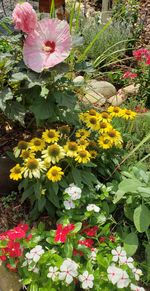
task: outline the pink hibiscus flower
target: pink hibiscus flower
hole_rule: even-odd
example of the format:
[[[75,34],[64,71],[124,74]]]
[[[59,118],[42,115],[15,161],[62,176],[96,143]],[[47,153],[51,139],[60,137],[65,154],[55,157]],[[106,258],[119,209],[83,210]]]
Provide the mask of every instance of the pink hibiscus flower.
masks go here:
[[[51,68],[60,63],[68,57],[71,49],[71,38],[69,26],[66,21],[61,21],[57,19],[44,19],[40,21],[39,20],[37,29],[32,33],[28,35],[24,42],[23,55],[24,61],[27,67],[31,69],[36,72],[41,72],[45,69]]]
[[[13,21],[15,25],[15,29],[21,30],[26,33],[30,33],[36,28],[37,22],[37,18],[36,13],[32,6],[27,2],[25,2],[20,4],[18,3],[15,7],[12,14]]]

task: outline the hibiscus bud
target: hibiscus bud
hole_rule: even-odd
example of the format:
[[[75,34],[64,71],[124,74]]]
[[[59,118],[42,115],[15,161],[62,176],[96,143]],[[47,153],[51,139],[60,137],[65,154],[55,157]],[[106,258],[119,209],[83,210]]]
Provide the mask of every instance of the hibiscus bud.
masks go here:
[[[106,238],[104,237],[100,237],[99,240],[100,244],[101,243],[105,242]]]
[[[27,34],[33,32],[37,25],[37,18],[36,13],[32,6],[27,2],[25,2],[21,4],[17,4],[14,9],[12,15],[13,21],[15,25],[15,29],[20,30],[21,30]]]

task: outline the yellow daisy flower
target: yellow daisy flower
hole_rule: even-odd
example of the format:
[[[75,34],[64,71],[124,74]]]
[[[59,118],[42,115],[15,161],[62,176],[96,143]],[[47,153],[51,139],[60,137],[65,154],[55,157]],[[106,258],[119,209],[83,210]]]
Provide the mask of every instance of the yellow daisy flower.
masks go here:
[[[96,150],[97,152],[98,148],[98,144],[94,141],[90,141],[88,147],[89,150]]]
[[[70,126],[68,125],[64,125],[59,127],[59,131],[64,135],[69,135],[70,131]]]
[[[21,165],[17,164],[10,170],[10,177],[9,175],[10,179],[18,181],[20,179],[22,179],[22,174],[23,168],[19,166]]]
[[[91,129],[94,130],[98,130],[99,129],[99,125],[98,118],[96,116],[92,116],[88,118],[87,118],[86,122],[86,126]]]
[[[115,117],[120,117],[122,113],[122,109],[120,107],[114,106],[109,106],[107,110],[112,118]]]
[[[22,151],[22,150],[26,150],[28,147],[28,142],[24,141],[21,140],[14,149],[14,154],[16,158],[19,157],[19,156]]]
[[[60,135],[61,134],[57,131],[53,129],[49,129],[49,130],[47,129],[44,133],[43,131],[42,138],[48,143],[54,143],[58,142]]]
[[[66,151],[67,156],[71,157],[75,157],[77,155],[78,145],[76,142],[72,141],[68,141],[66,145],[64,147],[65,153]]]
[[[46,163],[52,163],[54,164],[58,162],[62,159],[63,159],[65,155],[65,151],[64,151],[63,147],[62,147],[57,144],[53,144],[49,146],[48,146],[46,150],[43,150],[42,154],[42,158],[44,158]]]
[[[46,168],[43,161],[40,160],[42,159],[30,158],[29,158],[24,165],[24,170],[23,172],[24,178],[30,177],[28,178],[32,179],[33,177],[39,179],[41,175],[41,171],[42,172],[46,170]]]
[[[99,132],[101,133],[105,133],[109,131],[111,128],[112,130],[112,125],[106,121],[100,121],[99,124]]]
[[[80,139],[76,142],[78,142],[79,149],[84,149],[89,145],[89,141],[85,139],[81,139],[83,138]]]
[[[85,149],[81,149],[80,151],[79,149],[77,156],[76,155],[75,160],[79,163],[84,163],[82,164],[89,162],[91,157],[90,153],[86,150]]]
[[[24,159],[24,160],[30,158],[34,158],[35,157],[35,153],[34,153],[27,149],[28,150],[22,150],[20,157]]]
[[[129,120],[131,120],[135,118],[137,114],[136,112],[126,109],[123,109],[121,115],[121,117],[127,120],[131,119]]]
[[[45,147],[45,143],[42,139],[38,138],[33,138],[29,143],[29,144],[31,151],[35,152],[42,151]]]
[[[82,129],[78,129],[80,130],[77,130],[75,134],[76,138],[80,138],[85,139],[89,137],[90,136],[90,132],[88,130]]]
[[[83,122],[85,122],[86,118],[86,113],[83,113],[83,112],[79,114],[79,119]]]
[[[95,159],[96,158],[98,154],[97,151],[93,150],[89,151],[89,152],[91,156],[91,159]]]
[[[122,142],[122,140],[120,132],[114,129],[110,129],[107,133],[107,137],[110,141],[116,145],[121,142]]]
[[[107,122],[111,122],[112,117],[111,116],[108,112],[103,112],[99,114],[99,119],[100,121],[105,122],[106,121]]]
[[[53,182],[57,182],[61,180],[61,179],[64,174],[65,173],[61,170],[63,169],[57,166],[52,166],[54,167],[51,167],[47,173],[47,175],[46,173],[48,179]]]
[[[109,137],[108,136],[102,135],[101,135],[98,140],[98,143],[100,147],[104,149],[108,149],[112,148],[113,144],[111,140],[107,138]]]

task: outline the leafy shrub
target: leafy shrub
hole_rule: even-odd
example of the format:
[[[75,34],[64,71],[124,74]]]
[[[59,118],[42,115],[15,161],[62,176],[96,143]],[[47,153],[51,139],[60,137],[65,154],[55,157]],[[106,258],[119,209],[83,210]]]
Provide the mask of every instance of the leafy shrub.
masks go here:
[[[125,231],[124,227],[121,228],[126,250],[129,255],[133,255],[137,251],[138,247],[140,251],[145,249],[145,254],[147,265],[143,264],[147,270],[147,280],[150,280],[149,273],[149,265],[150,267],[149,254],[148,254],[150,247],[149,243],[150,221],[149,219],[150,215],[150,171],[146,169],[146,166],[139,163],[137,166],[133,166],[127,171],[122,171],[122,181],[119,183],[117,192],[115,194],[114,203],[118,205],[122,203],[124,211],[123,215],[121,219],[124,223],[126,222],[128,226]],[[143,256],[143,262],[144,260],[144,254]]]
[[[117,60],[123,56],[126,48],[126,41],[129,37],[131,32],[127,29],[125,29],[124,25],[120,25],[122,24],[117,22],[112,24],[106,29],[104,31],[99,37],[99,38],[95,43],[89,52],[87,56],[93,60],[97,59],[100,55],[103,60],[104,56],[105,58],[102,64],[111,62]],[[82,23],[81,28],[82,35],[84,40],[85,46],[88,46],[98,32],[103,29],[104,25],[97,23],[97,21],[96,20],[91,18]]]

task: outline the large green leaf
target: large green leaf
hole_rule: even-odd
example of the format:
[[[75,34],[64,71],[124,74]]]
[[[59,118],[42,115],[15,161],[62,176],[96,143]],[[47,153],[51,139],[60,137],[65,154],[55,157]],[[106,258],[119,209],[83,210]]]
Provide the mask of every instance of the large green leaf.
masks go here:
[[[65,107],[64,106],[70,109],[73,109],[75,107],[76,103],[76,96],[74,92],[68,91],[65,91],[61,92],[56,92],[55,94],[56,102],[58,103],[58,107],[59,106]]]
[[[148,208],[143,204],[141,205],[134,210],[134,214],[133,219],[134,217],[134,223],[136,227],[137,231],[141,233],[146,231],[150,225],[150,212]]]
[[[133,233],[129,233],[125,238],[124,243],[124,248],[126,251],[128,256],[133,256],[135,253],[138,247],[138,238],[136,233],[132,232]]]
[[[0,108],[3,112],[6,108],[7,102],[5,101],[11,100],[13,99],[13,95],[12,91],[8,88],[6,88],[0,92]]]
[[[52,119],[56,119],[55,111],[54,110],[54,106],[55,108],[53,101],[52,103],[50,99],[51,98],[45,99],[41,97],[40,97],[33,103],[34,104],[30,106],[30,109],[34,114],[37,121],[39,120]]]
[[[15,101],[11,101],[13,102],[7,103],[7,106],[5,112],[8,117],[9,118],[15,121],[15,120],[20,122],[23,126],[24,124],[24,119],[26,111],[24,107],[24,106],[19,103]]]

